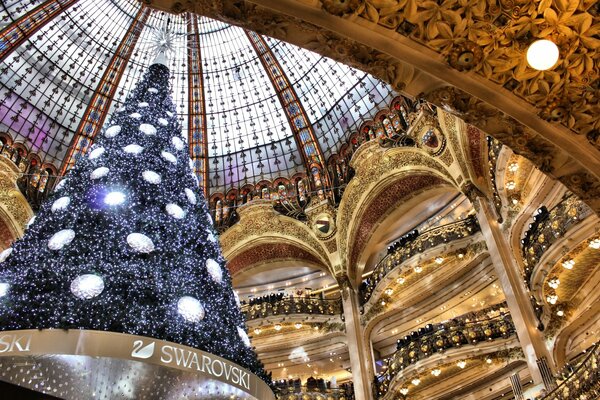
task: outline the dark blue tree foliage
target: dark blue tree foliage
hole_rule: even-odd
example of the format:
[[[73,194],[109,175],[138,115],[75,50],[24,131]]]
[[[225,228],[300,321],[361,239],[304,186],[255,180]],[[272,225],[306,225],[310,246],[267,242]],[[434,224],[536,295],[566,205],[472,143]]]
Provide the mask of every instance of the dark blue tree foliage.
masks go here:
[[[112,331],[152,337],[194,347],[228,359],[250,370],[270,383],[270,379],[247,341],[245,322],[226,267],[206,203],[190,164],[186,139],[182,137],[169,87],[169,69],[161,64],[153,64],[98,137],[87,155],[81,157],[40,210],[22,238],[0,256],[0,296],[0,330],[59,328]],[[143,235],[152,242],[138,244],[132,233]],[[64,229],[67,237],[54,243],[53,236]],[[76,281],[82,276],[92,276],[92,280]],[[187,298],[188,303],[180,303],[181,298]]]

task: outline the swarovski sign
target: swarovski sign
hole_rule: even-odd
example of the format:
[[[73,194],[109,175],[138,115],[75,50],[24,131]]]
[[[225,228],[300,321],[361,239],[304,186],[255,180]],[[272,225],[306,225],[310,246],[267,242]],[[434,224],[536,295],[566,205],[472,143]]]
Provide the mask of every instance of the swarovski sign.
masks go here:
[[[0,331],[0,354],[8,352],[15,353],[29,352],[31,341],[32,334],[19,335],[21,334],[3,334]]]
[[[197,371],[219,378],[225,378],[226,381],[234,385],[242,387],[247,390],[250,390],[250,373],[244,370],[232,363],[222,359],[218,359],[206,353],[202,353],[193,349],[180,347],[173,344],[165,344],[160,347],[160,361],[165,365],[181,367]],[[147,359],[153,356],[156,346],[154,341],[148,344],[144,344],[140,339],[133,342],[133,349],[130,357],[143,359]]]
[[[268,385],[255,375],[234,363],[212,354],[189,347],[166,341],[126,334],[101,331],[45,329],[47,330],[29,330],[0,332],[0,363],[4,356],[23,359],[43,355],[64,355],[89,357],[87,363],[94,363],[98,360],[114,360],[115,366],[124,363],[144,363],[155,369],[167,368],[177,374],[182,373],[187,377],[183,379],[196,385],[211,384],[223,385],[244,394],[244,398],[270,400],[275,398]]]

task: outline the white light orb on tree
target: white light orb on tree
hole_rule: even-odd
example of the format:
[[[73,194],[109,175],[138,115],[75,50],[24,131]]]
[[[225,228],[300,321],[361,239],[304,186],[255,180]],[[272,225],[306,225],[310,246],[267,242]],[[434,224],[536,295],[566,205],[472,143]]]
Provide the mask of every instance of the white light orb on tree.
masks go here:
[[[120,205],[124,203],[126,199],[126,195],[124,193],[117,191],[112,191],[107,194],[104,198],[104,203],[107,205],[111,206],[115,206]]]
[[[153,241],[147,236],[143,234],[139,233],[132,233],[127,236],[127,242],[130,247],[136,252],[141,253],[149,253],[154,251],[155,247]]]
[[[247,347],[251,347],[251,343],[249,338],[247,334],[244,329],[238,326],[237,328],[238,334],[240,338],[245,345]]]
[[[166,212],[167,210],[168,215],[176,219],[183,219],[185,216],[185,211],[180,207],[176,204],[172,203],[170,203],[165,206]]]
[[[168,120],[164,118],[160,118],[159,117],[158,122],[161,126],[167,126],[168,124]]]
[[[205,314],[205,310],[200,301],[193,297],[189,296],[183,296],[178,300],[177,307],[178,313],[183,317],[185,321],[194,323],[195,322],[200,322],[204,318]]]
[[[131,144],[124,147],[123,146],[123,151],[130,154],[138,154],[142,152],[143,151],[143,147],[139,145],[135,144]]]
[[[121,126],[117,125],[115,125],[110,127],[105,131],[105,135],[107,138],[111,138],[114,137],[120,133],[121,131]]]
[[[94,180],[101,178],[105,176],[110,172],[109,168],[105,167],[99,167],[92,171],[91,175],[90,173],[90,177],[93,181]]]
[[[13,252],[13,248],[11,247],[10,247],[1,252],[0,253],[0,263],[5,261],[11,254]]]
[[[130,117],[136,119],[140,120],[139,119],[143,116],[141,114],[136,112],[137,113],[134,113],[130,114]]]
[[[550,69],[557,63],[559,56],[559,51],[557,46],[552,41],[543,39],[545,40],[538,40],[532,43],[528,48],[526,57],[529,65],[534,69],[542,71]]]
[[[178,164],[177,163],[177,158],[171,153],[166,151],[162,151],[161,153],[161,157],[174,165]]]
[[[195,205],[197,204],[197,198],[195,194],[191,189],[187,188],[184,189],[187,198],[190,203],[190,204]]]
[[[64,210],[69,206],[70,202],[71,201],[69,196],[64,196],[54,201],[51,207],[51,212],[56,212]]]
[[[62,190],[66,184],[68,180],[68,179],[64,178],[66,179],[62,179],[55,187],[55,191]]]
[[[215,260],[211,259],[207,259],[206,264],[206,268],[209,274],[214,281],[218,283],[222,283],[223,272],[220,266]]]
[[[89,155],[89,159],[92,160],[93,160],[101,156],[105,151],[104,147],[98,147],[90,152]]]
[[[172,112],[168,111],[166,111],[166,113],[169,117],[173,117],[174,115]]]
[[[143,108],[145,108],[149,106],[149,103],[145,102],[140,102],[139,104],[138,102],[138,107]]]
[[[142,124],[139,126],[139,130],[143,133],[150,136],[155,135],[157,131],[155,127],[150,124]]]
[[[178,137],[172,137],[172,143],[174,147],[178,150],[183,150],[184,148],[184,144],[182,140]]]
[[[9,290],[10,286],[8,283],[4,282],[0,282],[0,297],[3,297],[7,295]]]
[[[48,247],[52,250],[58,250],[62,249],[66,245],[70,244],[75,237],[75,232],[71,229],[63,229],[53,235],[48,242]]]
[[[87,300],[95,297],[99,295],[104,289],[104,283],[103,279],[99,276],[94,274],[83,274],[74,279],[71,284],[70,287],[71,292],[77,297],[83,300]]]
[[[154,88],[148,88],[148,92],[155,94],[158,93],[158,89]]]
[[[142,173],[142,175],[143,179],[149,183],[154,184],[160,184],[162,180],[160,175],[153,171],[147,170]]]

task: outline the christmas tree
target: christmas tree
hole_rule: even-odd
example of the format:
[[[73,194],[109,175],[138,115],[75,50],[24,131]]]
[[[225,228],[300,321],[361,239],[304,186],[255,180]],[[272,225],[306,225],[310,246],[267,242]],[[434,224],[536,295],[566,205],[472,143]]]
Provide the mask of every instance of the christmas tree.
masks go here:
[[[40,329],[51,328],[101,330],[147,336],[190,346],[228,359],[248,369],[266,381],[270,380],[251,347],[236,293],[232,289],[231,278],[226,267],[203,194],[199,189],[198,179],[192,171],[187,146],[177,119],[169,88],[169,71],[164,62],[154,62],[123,105],[112,117],[88,152],[56,187],[55,192],[30,223],[24,237],[0,255],[0,330]]]

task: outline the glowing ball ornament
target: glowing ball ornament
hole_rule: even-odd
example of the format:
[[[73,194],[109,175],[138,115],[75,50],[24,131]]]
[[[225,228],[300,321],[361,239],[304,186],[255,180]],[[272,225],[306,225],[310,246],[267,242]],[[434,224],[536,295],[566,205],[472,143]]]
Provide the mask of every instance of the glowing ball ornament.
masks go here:
[[[104,203],[107,205],[111,206],[115,206],[120,205],[124,203],[126,199],[126,195],[124,193],[117,191],[112,191],[107,194],[104,198]]]
[[[59,250],[66,246],[66,245],[70,244],[75,237],[75,232],[71,229],[63,229],[53,235],[48,242],[48,248],[52,250]]]
[[[161,153],[161,157],[165,160],[175,165],[177,164],[177,158],[171,153],[166,151],[162,151]]]
[[[183,317],[185,321],[194,323],[199,322],[204,318],[205,314],[205,310],[200,301],[193,297],[189,296],[183,296],[178,300],[177,307],[178,313]]]
[[[99,276],[94,274],[85,274],[79,276],[73,280],[70,286],[70,289],[73,294],[80,299],[87,300],[95,297],[99,295],[104,289],[104,283],[103,279]]]
[[[539,40],[532,43],[528,48],[526,57],[529,65],[533,68],[541,71],[550,69],[557,63],[559,56],[559,51],[557,46],[551,40]]]
[[[105,176],[110,172],[109,168],[105,167],[99,167],[92,171],[91,175],[90,173],[90,177],[93,181],[94,180],[101,178]]]
[[[8,283],[4,282],[0,282],[0,297],[3,297],[7,295],[9,290],[10,286]]]
[[[185,211],[180,207],[176,204],[172,203],[168,203],[165,208],[167,212],[168,215],[176,219],[183,219],[185,216]]]
[[[154,94],[158,93],[158,89],[154,88],[149,88],[148,91],[149,92]]]
[[[149,106],[149,103],[145,102],[140,102],[139,104],[138,102],[138,107],[143,108],[145,108]]]
[[[105,132],[105,136],[108,138],[112,138],[119,134],[121,131],[121,126],[117,125],[116,125],[108,128]]]
[[[142,124],[139,126],[139,130],[143,133],[150,136],[155,135],[157,131],[155,127],[149,124]]]
[[[153,171],[147,170],[142,173],[142,175],[143,179],[149,183],[154,184],[160,184],[162,180],[160,175]]]
[[[5,261],[11,254],[13,252],[13,248],[11,247],[12,248],[8,248],[1,252],[0,253],[0,263]]]
[[[70,202],[71,201],[69,196],[64,196],[54,201],[51,207],[51,212],[56,212],[64,210],[69,206]]]
[[[166,113],[169,117],[173,117],[174,115],[172,112],[168,111],[166,111]]]
[[[105,151],[104,147],[98,147],[90,152],[89,155],[89,159],[92,160],[93,160],[101,156]]]
[[[139,120],[142,116],[141,114],[137,113],[134,113],[130,114],[131,119],[132,118],[137,119]]]
[[[55,191],[62,190],[66,184],[68,180],[69,179],[62,179],[55,187]]]
[[[144,148],[142,146],[135,144],[131,144],[124,147],[123,146],[123,151],[130,154],[138,154],[142,152]]]
[[[168,124],[168,120],[163,118],[159,118],[158,121],[158,123],[162,126],[167,126]]]
[[[184,146],[184,144],[182,140],[178,137],[172,137],[172,140],[171,140],[174,147],[178,150],[183,150]]]
[[[195,194],[191,189],[187,188],[184,189],[187,198],[190,203],[190,204],[195,205],[197,204],[197,198]]]
[[[247,346],[245,347],[251,347],[250,339],[244,329],[238,326],[237,328],[238,334],[243,343]]]
[[[132,233],[127,236],[127,242],[130,247],[136,252],[141,253],[151,253],[155,248],[153,241],[147,236],[143,234],[139,233]]]
[[[215,243],[217,240],[213,233],[209,233],[207,238],[208,238],[209,241]]]
[[[222,283],[223,274],[222,270],[220,266],[216,261],[212,259],[208,259],[206,262],[206,268],[209,274],[214,281],[218,283]]]

